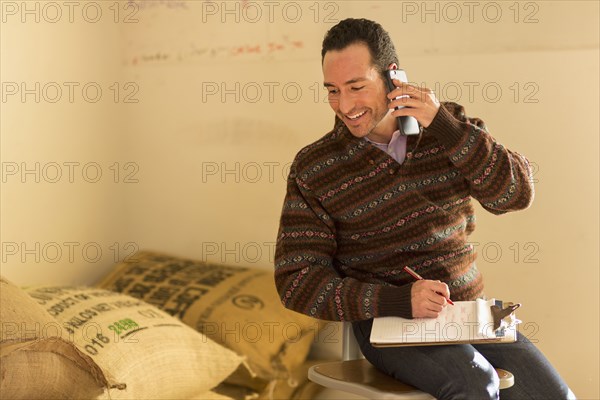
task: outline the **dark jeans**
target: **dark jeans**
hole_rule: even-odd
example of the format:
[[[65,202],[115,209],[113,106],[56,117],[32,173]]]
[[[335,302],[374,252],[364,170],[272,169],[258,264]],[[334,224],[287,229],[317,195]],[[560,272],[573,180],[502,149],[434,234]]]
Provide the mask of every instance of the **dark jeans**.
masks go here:
[[[365,357],[368,361],[383,372],[432,395],[439,399],[499,399],[498,379],[493,367],[505,369],[513,373],[515,377],[514,387],[501,390],[502,399],[535,399],[546,400],[575,398],[571,391],[542,353],[523,335],[518,334],[517,342],[513,343],[474,345],[446,345],[376,348],[371,345],[369,339],[371,331],[372,319],[353,323],[354,333]]]

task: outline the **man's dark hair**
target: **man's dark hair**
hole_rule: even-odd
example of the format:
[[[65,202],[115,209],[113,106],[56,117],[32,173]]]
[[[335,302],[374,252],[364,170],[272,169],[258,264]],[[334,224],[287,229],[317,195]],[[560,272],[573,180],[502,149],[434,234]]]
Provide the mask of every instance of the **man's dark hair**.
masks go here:
[[[330,29],[326,34],[322,44],[322,63],[327,51],[335,50],[337,51],[345,49],[347,46],[358,43],[364,43],[368,48],[371,56],[372,62],[382,75],[388,68],[389,64],[394,63],[398,64],[398,58],[396,54],[395,48],[387,31],[385,31],[381,25],[376,22],[362,18],[360,19],[349,18],[341,21]]]

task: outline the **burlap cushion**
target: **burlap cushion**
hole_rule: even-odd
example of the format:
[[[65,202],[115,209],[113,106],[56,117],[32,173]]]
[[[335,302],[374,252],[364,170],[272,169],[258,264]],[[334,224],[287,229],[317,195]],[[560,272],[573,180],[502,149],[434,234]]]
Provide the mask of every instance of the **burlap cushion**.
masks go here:
[[[251,368],[258,376],[251,382],[258,390],[273,379],[287,379],[294,368],[302,364],[321,324],[316,320],[288,310],[282,305],[275,288],[272,271],[254,268],[220,265],[180,258],[153,252],[142,252],[135,255],[135,259],[118,264],[112,273],[100,283],[101,287],[126,293],[155,305],[218,342],[246,357]],[[227,380],[242,384],[249,382],[239,371]]]
[[[108,399],[176,399],[192,398],[208,391],[220,383],[239,366],[242,360],[239,356],[153,306],[124,294],[95,288],[40,287],[27,289],[27,293],[57,321],[62,329],[62,336],[73,342],[78,350],[94,361],[101,371],[111,390],[105,394]]]

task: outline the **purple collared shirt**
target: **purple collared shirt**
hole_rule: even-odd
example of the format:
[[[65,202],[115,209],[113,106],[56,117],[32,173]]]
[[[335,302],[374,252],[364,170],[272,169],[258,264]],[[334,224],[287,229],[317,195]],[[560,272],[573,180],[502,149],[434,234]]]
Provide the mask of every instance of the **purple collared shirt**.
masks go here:
[[[407,137],[400,134],[399,130],[396,130],[393,134],[391,139],[388,144],[384,143],[379,143],[371,140],[366,137],[364,138],[376,147],[390,155],[394,159],[401,165],[405,159],[406,155],[406,151]]]

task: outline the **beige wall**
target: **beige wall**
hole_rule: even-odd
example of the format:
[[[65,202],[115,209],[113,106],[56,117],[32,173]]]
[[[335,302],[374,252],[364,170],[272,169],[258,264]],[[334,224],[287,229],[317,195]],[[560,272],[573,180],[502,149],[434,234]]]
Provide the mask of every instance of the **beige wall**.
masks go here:
[[[125,108],[112,101],[111,84],[120,80],[121,68],[118,57],[120,38],[118,25],[109,23],[106,19],[95,24],[81,22],[81,14],[74,14],[74,22],[70,23],[66,8],[62,20],[56,23],[45,22],[56,17],[52,8],[43,8],[43,2],[30,2],[28,6],[31,11],[39,10],[37,23],[35,14],[22,13],[21,3],[2,1],[1,62],[2,100],[1,123],[2,190],[1,197],[2,273],[22,284],[47,282],[52,283],[72,283],[89,281],[98,275],[99,268],[107,267],[111,243],[123,241],[125,211],[118,184],[113,183],[111,165],[122,160],[125,132],[122,128]],[[94,18],[93,9],[88,8],[90,19]]]
[[[139,249],[154,249],[197,258],[271,268],[274,242],[284,193],[286,170],[297,149],[321,136],[331,127],[332,117],[320,85],[320,40],[332,21],[354,15],[377,19],[390,31],[410,80],[429,85],[443,98],[463,103],[469,114],[483,118],[494,136],[506,146],[527,155],[536,166],[536,200],[529,210],[496,218],[480,209],[473,241],[479,243],[479,266],[485,274],[488,295],[522,302],[523,332],[533,339],[563,375],[580,398],[600,398],[598,339],[598,108],[598,2],[502,2],[274,2],[153,2],[121,3],[118,16],[113,2],[77,3],[70,23],[67,7],[57,21],[55,10],[39,2],[39,23],[21,8],[21,2],[2,1],[1,64],[2,95],[1,148],[3,178],[1,196],[2,274],[22,285],[41,283],[94,283],[119,259]],[[40,82],[39,104],[33,92],[22,97],[22,83],[35,92],[35,82]],[[57,101],[54,83],[62,87],[62,96]],[[97,101],[92,97],[99,86],[103,97]],[[94,4],[103,12],[97,23]],[[75,89],[71,103],[69,85]]]

